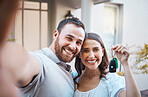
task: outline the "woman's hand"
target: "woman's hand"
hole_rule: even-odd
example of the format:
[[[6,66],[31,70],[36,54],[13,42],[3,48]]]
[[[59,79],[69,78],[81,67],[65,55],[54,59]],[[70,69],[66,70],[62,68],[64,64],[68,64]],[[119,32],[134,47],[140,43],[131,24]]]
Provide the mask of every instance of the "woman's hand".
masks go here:
[[[120,60],[121,64],[123,64],[123,65],[128,63],[129,53],[127,48],[125,48],[127,47],[121,44],[119,44],[112,47],[112,48],[115,52],[116,55],[119,60]]]

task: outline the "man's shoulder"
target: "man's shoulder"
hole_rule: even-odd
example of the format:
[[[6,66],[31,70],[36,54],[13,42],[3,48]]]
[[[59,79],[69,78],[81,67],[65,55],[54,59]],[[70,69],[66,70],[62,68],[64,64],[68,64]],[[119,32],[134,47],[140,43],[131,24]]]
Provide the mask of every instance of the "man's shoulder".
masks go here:
[[[46,65],[44,64],[55,64],[55,62],[50,58],[52,57],[50,57],[45,53],[47,52],[43,52],[45,51],[43,50],[47,48],[43,48],[43,49],[32,52],[29,52],[29,54],[35,57],[40,63],[41,64]],[[47,65],[47,66],[48,66],[49,65]]]
[[[39,49],[41,50],[36,50],[28,53],[43,53],[43,49]]]
[[[27,52],[30,54],[34,56],[36,56],[45,55],[44,50],[45,48],[42,49],[30,52]]]

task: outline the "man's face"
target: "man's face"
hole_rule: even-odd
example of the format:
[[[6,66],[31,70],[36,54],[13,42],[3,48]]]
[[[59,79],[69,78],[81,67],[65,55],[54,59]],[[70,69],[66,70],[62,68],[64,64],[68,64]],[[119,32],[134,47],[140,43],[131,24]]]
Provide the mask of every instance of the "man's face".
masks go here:
[[[79,53],[83,42],[84,41],[85,33],[82,27],[77,27],[76,25],[72,24],[66,24],[61,31],[59,36],[57,38],[55,42],[55,53],[60,60],[64,62],[71,62],[75,56]]]

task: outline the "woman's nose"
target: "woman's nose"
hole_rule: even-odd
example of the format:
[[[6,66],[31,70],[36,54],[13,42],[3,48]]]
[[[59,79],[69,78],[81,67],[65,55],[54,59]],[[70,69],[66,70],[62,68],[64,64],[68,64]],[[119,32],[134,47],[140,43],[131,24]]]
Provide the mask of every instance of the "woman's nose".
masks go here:
[[[94,58],[94,53],[92,52],[90,52],[89,56],[90,58]]]

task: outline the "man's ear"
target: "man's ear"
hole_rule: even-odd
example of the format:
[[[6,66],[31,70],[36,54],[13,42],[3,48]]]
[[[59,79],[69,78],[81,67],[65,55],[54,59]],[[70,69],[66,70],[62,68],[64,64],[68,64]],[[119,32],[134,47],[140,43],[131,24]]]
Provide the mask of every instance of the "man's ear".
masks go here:
[[[58,30],[55,30],[53,34],[53,39],[55,40],[59,35],[59,34]]]

